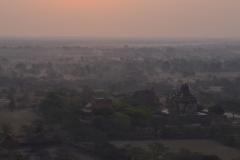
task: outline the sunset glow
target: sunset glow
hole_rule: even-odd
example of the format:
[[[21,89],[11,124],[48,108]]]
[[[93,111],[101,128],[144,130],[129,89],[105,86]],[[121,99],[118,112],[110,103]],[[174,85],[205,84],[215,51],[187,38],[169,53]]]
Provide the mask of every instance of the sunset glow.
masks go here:
[[[0,35],[5,36],[92,36],[109,37],[114,36],[146,37],[171,36],[212,36],[219,37],[240,36],[239,28],[240,26],[240,12],[239,8],[240,4],[240,0],[213,0],[210,2],[207,0],[196,1],[184,0],[151,0],[147,1],[137,0],[70,0],[38,0],[34,1],[24,0],[8,1],[1,2],[0,11],[0,18],[2,22],[0,29]]]

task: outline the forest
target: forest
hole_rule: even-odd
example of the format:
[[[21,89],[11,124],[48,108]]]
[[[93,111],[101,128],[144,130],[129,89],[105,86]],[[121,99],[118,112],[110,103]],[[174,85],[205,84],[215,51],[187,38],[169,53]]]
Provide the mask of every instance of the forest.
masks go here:
[[[157,160],[161,159],[176,160],[185,159],[214,160],[222,159],[221,155],[215,155],[211,153],[201,153],[184,147],[184,141],[177,152],[173,152],[161,143],[161,140],[207,140],[217,142],[218,145],[239,149],[240,145],[240,98],[240,43],[236,42],[220,43],[211,43],[180,44],[151,44],[81,45],[42,46],[20,45],[0,45],[0,135],[2,144],[0,150],[1,159],[13,158],[20,155],[24,159],[39,159],[43,160],[53,159],[72,160],[85,159],[120,160]],[[180,90],[182,83],[187,83],[191,92],[197,99],[197,110],[227,117],[225,121],[214,121],[198,123],[188,120],[182,121],[174,110],[167,105],[172,95]],[[134,141],[153,140],[157,141],[149,144],[147,148],[128,144],[119,148],[115,141]],[[92,102],[102,101],[106,100],[102,106],[94,107]],[[240,154],[229,155],[230,160],[239,158]],[[87,112],[90,105],[92,105],[91,112]]]

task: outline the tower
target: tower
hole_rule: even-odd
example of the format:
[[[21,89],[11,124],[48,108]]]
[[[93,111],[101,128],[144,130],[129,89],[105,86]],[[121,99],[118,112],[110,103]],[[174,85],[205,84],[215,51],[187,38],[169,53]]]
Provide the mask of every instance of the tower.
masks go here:
[[[170,101],[170,107],[174,107],[176,110],[178,114],[194,114],[196,111],[197,107],[196,102],[197,104],[197,100],[196,97],[192,94],[190,92],[188,84],[185,81],[181,86],[181,90],[175,94],[171,96]]]

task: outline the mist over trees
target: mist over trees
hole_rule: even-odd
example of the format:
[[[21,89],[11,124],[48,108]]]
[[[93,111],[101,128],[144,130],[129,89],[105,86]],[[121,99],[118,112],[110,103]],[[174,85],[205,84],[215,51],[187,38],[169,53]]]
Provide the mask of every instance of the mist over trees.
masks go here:
[[[113,158],[115,154],[124,159],[131,157],[136,159],[141,151],[140,157],[148,157],[158,159],[162,156],[171,159],[177,159],[181,157],[196,157],[204,160],[204,155],[199,155],[186,150],[176,153],[165,154],[167,150],[163,145],[157,143],[151,144],[149,150],[140,148],[128,147],[119,149],[109,143],[109,141],[127,139],[133,140],[144,139],[211,139],[228,146],[239,147],[239,143],[235,135],[239,133],[239,126],[224,122],[204,123],[191,126],[193,122],[181,121],[173,110],[169,110],[169,114],[163,113],[171,98],[180,88],[183,82],[188,83],[191,90],[198,100],[198,110],[215,116],[231,113],[232,122],[236,120],[240,112],[239,108],[240,84],[240,46],[237,42],[233,45],[219,43],[179,44],[139,45],[125,44],[109,46],[105,45],[68,45],[59,47],[24,46],[6,46],[0,47],[0,95],[1,103],[0,110],[9,114],[16,114],[25,111],[29,114],[34,114],[33,118],[16,129],[9,123],[3,123],[1,135],[3,139],[14,132],[24,139],[24,143],[33,143],[62,142],[73,145],[86,141],[93,144],[84,146],[88,152],[92,152],[103,159],[109,156]],[[55,158],[66,157],[74,159],[78,159],[72,151],[65,148],[64,150],[59,149],[53,152]],[[95,101],[103,99],[111,100],[111,103],[94,108],[88,112]],[[44,148],[34,151],[34,156],[42,158],[51,156]],[[16,143],[12,138],[11,143]],[[213,158],[219,158],[209,155]]]

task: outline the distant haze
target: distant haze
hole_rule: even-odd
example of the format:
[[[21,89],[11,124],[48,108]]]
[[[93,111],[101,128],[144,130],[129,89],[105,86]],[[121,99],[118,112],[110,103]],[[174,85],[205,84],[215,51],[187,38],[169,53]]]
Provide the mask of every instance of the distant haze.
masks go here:
[[[240,0],[2,0],[0,7],[0,37],[89,37],[113,37],[146,38],[183,37],[236,37],[240,37]]]

